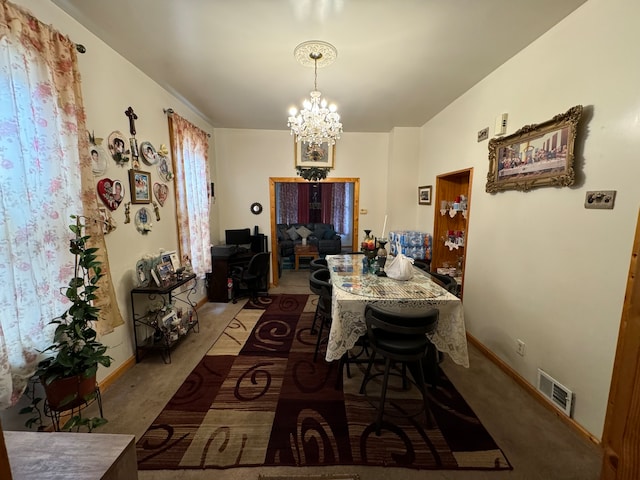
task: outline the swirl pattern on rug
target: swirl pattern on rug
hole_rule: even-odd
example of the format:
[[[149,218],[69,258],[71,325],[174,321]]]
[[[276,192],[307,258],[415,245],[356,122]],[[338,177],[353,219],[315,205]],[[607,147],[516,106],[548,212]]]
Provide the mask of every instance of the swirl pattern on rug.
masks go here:
[[[259,308],[252,304],[239,312],[220,338],[198,364],[137,443],[138,466],[139,470],[221,468],[280,465],[291,466],[346,465],[394,466],[418,469],[469,469],[498,470],[511,469],[509,462],[465,401],[444,374],[440,373],[437,388],[429,390],[431,410],[436,423],[433,428],[427,428],[421,398],[416,388],[402,389],[399,382],[390,383],[381,435],[375,435],[377,379],[369,382],[366,396],[358,393],[366,365],[350,364],[351,378],[344,370],[343,380],[339,382],[338,362],[313,361],[316,338],[311,332],[316,297],[312,295],[273,295]]]

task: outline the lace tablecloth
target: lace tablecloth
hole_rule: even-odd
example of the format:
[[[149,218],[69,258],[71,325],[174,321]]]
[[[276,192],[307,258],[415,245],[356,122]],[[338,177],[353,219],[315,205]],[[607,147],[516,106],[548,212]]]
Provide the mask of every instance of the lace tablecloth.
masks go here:
[[[354,346],[359,337],[366,334],[364,312],[367,304],[376,304],[398,311],[404,311],[432,306],[439,309],[438,329],[428,337],[437,349],[450,355],[454,362],[468,368],[469,362],[462,304],[459,298],[450,293],[431,280],[428,274],[414,267],[414,277],[407,281],[399,281],[369,273],[362,274],[362,255],[329,255],[327,257],[333,289],[332,304],[332,321],[326,355],[327,361],[339,360],[346,352]]]

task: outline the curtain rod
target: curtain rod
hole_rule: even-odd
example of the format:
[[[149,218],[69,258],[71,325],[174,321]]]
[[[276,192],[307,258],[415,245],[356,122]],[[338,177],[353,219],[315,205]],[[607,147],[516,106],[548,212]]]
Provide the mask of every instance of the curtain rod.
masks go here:
[[[169,116],[173,115],[174,111],[173,109],[169,107],[170,108],[163,108],[163,112],[167,115]],[[207,133],[207,137],[210,138],[211,138],[211,134],[209,133]]]

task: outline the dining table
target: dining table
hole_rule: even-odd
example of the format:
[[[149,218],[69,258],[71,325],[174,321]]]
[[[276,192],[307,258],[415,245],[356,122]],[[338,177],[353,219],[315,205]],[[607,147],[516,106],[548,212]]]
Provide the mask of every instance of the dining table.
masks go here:
[[[338,360],[353,347],[361,336],[366,335],[365,309],[368,304],[375,304],[397,312],[422,310],[431,307],[439,310],[439,319],[437,329],[427,337],[438,350],[449,355],[455,363],[465,367],[469,367],[469,360],[462,302],[459,298],[446,290],[425,271],[414,266],[412,278],[405,280],[398,280],[374,273],[370,273],[363,261],[364,256],[357,254],[326,255],[332,288],[332,319],[325,359],[329,361]]]

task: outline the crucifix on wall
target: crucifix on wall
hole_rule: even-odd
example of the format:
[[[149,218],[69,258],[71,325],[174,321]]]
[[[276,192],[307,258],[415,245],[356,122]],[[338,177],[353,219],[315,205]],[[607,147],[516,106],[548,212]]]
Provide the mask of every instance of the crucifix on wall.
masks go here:
[[[135,121],[139,118],[130,105],[127,110],[123,113],[128,117],[129,121],[130,134],[133,136],[130,139],[131,154],[133,158],[132,166],[135,170],[140,168],[139,159],[138,161],[139,154],[136,136]]]

